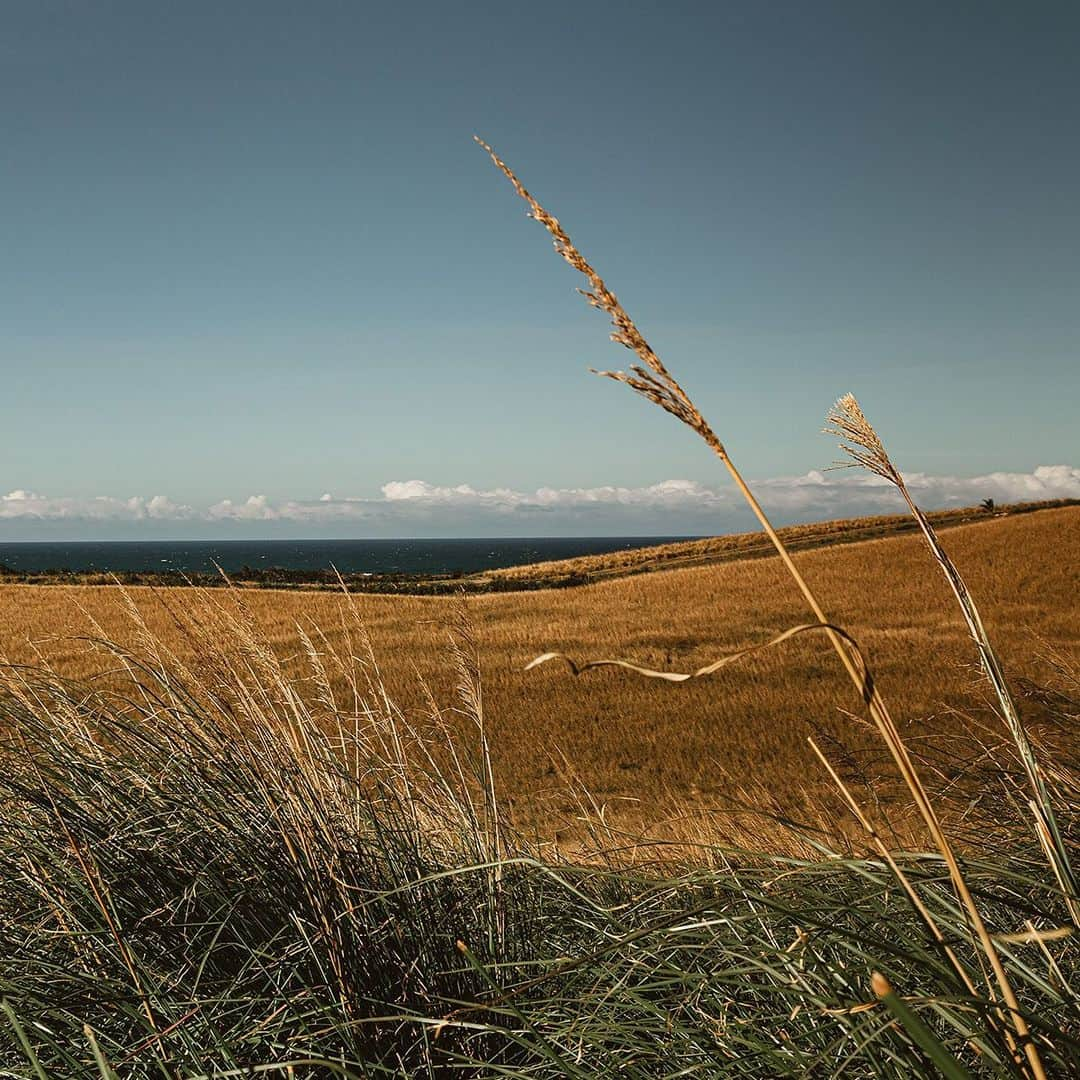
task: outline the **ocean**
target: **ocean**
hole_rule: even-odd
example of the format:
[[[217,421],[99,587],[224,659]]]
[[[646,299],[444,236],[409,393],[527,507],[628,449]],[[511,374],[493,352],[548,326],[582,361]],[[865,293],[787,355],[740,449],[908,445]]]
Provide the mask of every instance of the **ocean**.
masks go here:
[[[335,566],[341,573],[414,574],[471,573],[488,569],[644,547],[691,538],[659,537],[589,537],[579,538],[461,539],[152,541],[0,542],[0,565],[21,572],[64,570],[79,572],[154,572],[213,573],[216,564],[231,573],[246,567],[257,569],[325,570]]]

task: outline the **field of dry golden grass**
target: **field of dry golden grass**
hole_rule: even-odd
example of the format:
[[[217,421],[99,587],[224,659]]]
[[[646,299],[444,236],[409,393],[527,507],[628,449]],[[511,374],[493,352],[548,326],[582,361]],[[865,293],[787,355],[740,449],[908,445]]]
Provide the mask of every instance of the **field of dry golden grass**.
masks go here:
[[[555,649],[577,658],[619,657],[656,667],[689,670],[808,619],[799,597],[777,558],[758,558],[605,581],[580,588],[477,596],[467,602],[482,661],[487,722],[499,789],[518,819],[548,834],[575,809],[567,778],[579,780],[613,823],[639,830],[687,809],[706,810],[740,799],[807,818],[828,800],[831,787],[805,742],[811,732],[873,755],[878,742],[862,722],[860,703],[825,640],[809,636],[753,656],[704,680],[681,685],[647,680],[626,672],[595,670],[575,679],[559,664],[524,673],[523,669],[536,654]],[[958,733],[960,712],[976,713],[988,694],[957,609],[920,536],[908,535],[801,552],[796,559],[830,616],[856,637],[912,746]],[[1054,682],[1048,647],[1073,661],[1080,657],[1080,508],[1070,507],[958,526],[943,539],[968,583],[1013,681]],[[12,661],[29,661],[38,649],[66,675],[83,676],[102,670],[106,660],[72,635],[87,632],[89,615],[120,642],[133,635],[119,589],[12,585],[0,588],[0,644]],[[426,710],[418,675],[429,681],[439,702],[452,705],[453,677],[446,645],[456,600],[440,597],[366,596],[354,598],[373,639],[384,681],[397,702],[418,717]],[[300,654],[297,625],[317,624],[332,641],[341,641],[342,599],[326,593],[244,591],[243,599],[282,657]],[[191,594],[182,589],[130,590],[154,631],[170,641],[169,604],[190,604]],[[1039,705],[1030,699],[1022,705],[1037,730]],[[832,755],[843,765],[847,757],[833,744]],[[858,787],[860,772],[849,765],[849,776]],[[859,797],[877,798],[866,784]]]

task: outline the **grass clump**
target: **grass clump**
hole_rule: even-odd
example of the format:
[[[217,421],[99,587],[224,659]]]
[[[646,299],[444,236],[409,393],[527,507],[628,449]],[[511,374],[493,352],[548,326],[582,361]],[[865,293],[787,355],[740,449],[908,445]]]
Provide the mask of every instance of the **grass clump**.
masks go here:
[[[107,687],[68,681],[40,666],[3,668],[0,864],[0,993],[6,1001],[0,1056],[6,1075],[35,1077],[292,1075],[411,1076],[937,1075],[921,1028],[909,1030],[874,994],[870,975],[879,970],[952,1058],[977,1075],[1023,1076],[993,1000],[966,987],[982,983],[981,961],[939,855],[892,853],[955,953],[949,964],[883,858],[845,856],[822,845],[802,859],[702,845],[691,855],[657,850],[652,865],[625,866],[614,832],[587,863],[546,856],[508,826],[494,798],[475,651],[460,633],[448,658],[460,691],[454,704],[408,723],[386,694],[359,622],[350,624],[347,652],[304,630],[301,669],[286,668],[243,611],[246,594],[217,594],[172,612],[178,630],[200,644],[197,662],[183,662],[149,634],[135,651],[96,642],[117,665]],[[972,854],[964,871],[998,944],[1049,1075],[1067,1076],[1077,1061],[1074,940],[1056,935],[1068,913],[1019,817],[1007,851]],[[468,744],[446,737],[453,713],[464,713],[475,735]],[[1075,798],[1066,798],[1062,815],[1066,835],[1073,834]],[[331,670],[347,680],[348,693],[333,691]]]

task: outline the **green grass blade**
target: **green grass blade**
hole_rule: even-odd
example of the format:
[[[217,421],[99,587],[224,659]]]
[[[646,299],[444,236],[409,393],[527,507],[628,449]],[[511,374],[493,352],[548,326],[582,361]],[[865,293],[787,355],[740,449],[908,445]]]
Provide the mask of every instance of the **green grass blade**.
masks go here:
[[[13,1030],[38,1080],[49,1080],[48,1074],[44,1070],[30,1041],[22,1025],[18,1019],[8,1000],[4,998],[0,1004],[0,1006]]]
[[[972,1080],[971,1074],[961,1065],[918,1014],[897,994],[887,979],[878,972],[874,972],[872,978],[874,992],[900,1024],[906,1033],[927,1056],[947,1080]]]

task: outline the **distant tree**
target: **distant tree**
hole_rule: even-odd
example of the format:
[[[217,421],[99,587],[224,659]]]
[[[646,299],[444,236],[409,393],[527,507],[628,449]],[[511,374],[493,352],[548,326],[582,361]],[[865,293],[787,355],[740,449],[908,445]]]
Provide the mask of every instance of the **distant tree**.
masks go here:
[[[991,497],[980,501],[980,509],[987,513],[993,513],[996,509],[994,500]]]

